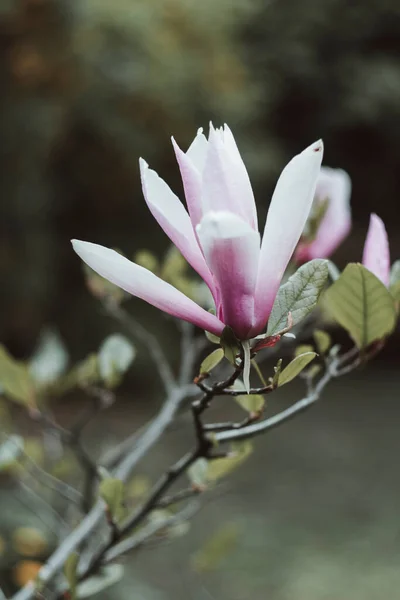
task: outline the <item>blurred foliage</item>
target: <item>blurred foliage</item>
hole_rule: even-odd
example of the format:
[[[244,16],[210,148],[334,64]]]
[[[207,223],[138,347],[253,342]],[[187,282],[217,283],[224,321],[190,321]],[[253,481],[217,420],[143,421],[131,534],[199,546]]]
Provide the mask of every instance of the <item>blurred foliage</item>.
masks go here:
[[[149,246],[148,235],[159,231],[142,201],[137,165],[138,155],[144,155],[177,190],[181,189],[168,137],[173,134],[182,147],[187,146],[198,126],[227,121],[234,131],[253,180],[261,215],[265,212],[276,175],[289,156],[319,136],[325,137],[327,164],[347,169],[353,180],[353,208],[357,223],[366,226],[369,211],[378,209],[384,220],[396,216],[396,199],[400,191],[396,173],[400,133],[393,125],[400,112],[399,48],[400,8],[396,0],[370,0],[352,5],[342,0],[294,2],[222,0],[113,0],[6,0],[0,4],[1,147],[0,270],[2,284],[0,338],[19,357],[30,352],[42,324],[55,321],[77,354],[103,338],[108,324],[101,324],[84,289],[79,264],[68,243],[73,236],[123,248],[127,254]],[[353,259],[360,250],[356,236],[351,238],[342,252],[351,252]],[[151,249],[160,252],[167,241],[161,235],[151,243]],[[388,232],[394,240],[397,232],[392,222]],[[82,316],[88,317],[82,329]]]

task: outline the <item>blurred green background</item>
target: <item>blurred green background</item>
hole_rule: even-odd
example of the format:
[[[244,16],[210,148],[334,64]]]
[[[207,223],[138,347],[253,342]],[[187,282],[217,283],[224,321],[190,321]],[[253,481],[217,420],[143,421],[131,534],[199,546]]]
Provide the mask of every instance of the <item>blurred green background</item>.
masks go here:
[[[44,325],[56,325],[74,358],[82,358],[115,328],[86,289],[79,260],[71,250],[69,240],[74,237],[121,248],[128,257],[141,248],[150,248],[161,258],[169,242],[149,214],[140,189],[138,159],[142,155],[178,193],[182,189],[170,141],[171,134],[186,149],[199,126],[227,122],[235,134],[253,182],[262,223],[278,173],[293,155],[321,136],[325,143],[325,165],[347,169],[352,179],[354,229],[335,257],[339,264],[360,259],[370,211],[376,211],[387,224],[393,258],[400,256],[399,178],[400,132],[400,3],[396,0],[367,0],[355,3],[341,0],[0,0],[0,279],[0,340],[20,359],[29,356]],[[397,458],[400,448],[396,403],[399,393],[397,344],[392,342],[381,363],[337,386],[327,403],[273,435],[272,443],[258,442],[258,456],[234,479],[233,490],[197,516],[195,532],[177,543],[176,550],[161,548],[154,555],[145,551],[134,568],[135,580],[143,578],[155,588],[142,593],[145,598],[311,600],[376,600],[399,597],[398,473]],[[186,557],[201,540],[205,526],[209,534],[222,517],[242,522],[241,544],[233,560],[211,576],[192,575]],[[154,331],[165,324],[162,315],[138,301],[131,301],[132,311]],[[112,413],[115,435],[127,434],[123,426],[123,405]],[[147,417],[132,407],[132,423]],[[147,381],[137,370],[132,373],[143,389]],[[182,445],[190,444],[189,433],[184,433]]]

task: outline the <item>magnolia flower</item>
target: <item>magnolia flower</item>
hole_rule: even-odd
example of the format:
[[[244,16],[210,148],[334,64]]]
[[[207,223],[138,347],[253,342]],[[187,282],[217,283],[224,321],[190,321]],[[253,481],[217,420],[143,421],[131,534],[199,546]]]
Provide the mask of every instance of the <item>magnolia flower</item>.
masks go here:
[[[295,262],[302,263],[317,258],[326,258],[330,256],[347,236],[351,228],[351,212],[350,208],[351,180],[345,170],[322,167],[317,183],[313,207],[302,238],[295,252]]]
[[[369,228],[367,234],[363,252],[362,264],[378,278],[388,288],[390,279],[390,254],[388,236],[383,221],[375,214],[371,214]]]
[[[172,139],[183,182],[188,211],[164,181],[140,158],[140,167],[143,192],[148,207],[162,228],[182,254],[208,285],[215,303],[216,315],[208,312],[175,288],[149,271],[123,257],[114,251],[92,243],[73,240],[73,246],[77,254],[100,275],[135,296],[178,318],[188,321],[216,335],[221,335],[225,326],[230,326],[239,340],[251,339],[263,331],[268,320],[283,274],[297,244],[311,208],[323,153],[322,140],[314,143],[292,159],[281,174],[272,197],[262,241],[258,229],[255,201],[247,172],[230,129],[226,126],[216,130],[211,125],[208,141],[201,129],[185,154]]]

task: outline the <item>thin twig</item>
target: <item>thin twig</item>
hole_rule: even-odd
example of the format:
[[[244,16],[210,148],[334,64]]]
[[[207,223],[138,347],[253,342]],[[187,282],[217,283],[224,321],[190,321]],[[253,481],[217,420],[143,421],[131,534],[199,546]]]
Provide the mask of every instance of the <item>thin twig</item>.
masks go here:
[[[109,550],[105,555],[103,560],[103,564],[108,563],[148,542],[153,536],[170,527],[188,520],[198,511],[200,506],[198,502],[192,502],[176,514],[170,516],[160,522],[151,522],[140,530],[136,535],[124,540]]]
[[[169,396],[156,417],[150,423],[131,452],[124,457],[113,473],[114,477],[126,481],[133,469],[159,439],[173,420],[180,405],[186,396],[186,389],[182,390],[174,390]],[[48,584],[62,568],[68,556],[74,551],[91,535],[94,530],[104,519],[104,501],[98,501],[73,532],[65,538],[63,542],[55,551],[39,571],[38,578],[42,585]],[[13,596],[13,600],[33,600],[35,596],[35,589],[31,586],[27,585]]]
[[[119,305],[113,301],[109,301],[105,305],[107,312],[121,323],[131,334],[135,338],[145,345],[150,355],[159,374],[167,394],[171,393],[176,385],[175,377],[163,349],[160,344],[157,337],[146,329],[133,317]]]
[[[267,419],[236,430],[225,431],[215,433],[214,438],[217,443],[224,443],[239,440],[247,439],[266,432],[268,430],[280,425],[311,406],[319,400],[322,392],[328,383],[334,378],[342,374],[339,368],[341,363],[341,359],[334,359],[327,368],[324,374],[320,379],[313,390],[303,398],[285,410]],[[352,364],[353,370],[358,365],[358,361]]]
[[[180,490],[174,494],[167,496],[163,498],[156,504],[156,508],[166,508],[170,506],[178,503],[203,493],[202,489],[195,487],[191,487],[184,489]]]
[[[77,490],[71,486],[55,477],[43,469],[27,454],[23,452],[23,457],[21,461],[25,468],[27,474],[43,485],[56,492],[65,499],[75,504],[80,504],[83,495]]]

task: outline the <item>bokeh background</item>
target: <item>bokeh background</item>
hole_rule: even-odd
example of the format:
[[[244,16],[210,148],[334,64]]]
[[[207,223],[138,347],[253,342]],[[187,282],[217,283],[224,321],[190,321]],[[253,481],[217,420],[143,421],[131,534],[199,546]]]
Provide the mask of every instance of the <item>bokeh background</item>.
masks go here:
[[[343,0],[146,0],[0,0],[0,339],[17,358],[28,357],[45,325],[57,327],[74,359],[82,358],[116,327],[103,313],[85,287],[81,266],[68,241],[74,237],[120,248],[129,256],[148,246],[161,258],[169,242],[147,212],[139,184],[138,159],[142,155],[179,193],[182,189],[169,138],[172,134],[185,149],[199,127],[227,122],[234,132],[252,179],[260,216],[264,218],[276,177],[290,157],[321,136],[325,143],[325,165],[347,169],[353,181],[352,207],[354,222],[352,233],[334,257],[338,264],[360,259],[370,211],[377,212],[387,224],[393,258],[400,256],[399,177],[400,131],[400,6],[397,0],[366,0],[354,4]],[[134,565],[124,597],[302,600],[377,600],[385,596],[396,598],[400,584],[399,487],[397,466],[399,418],[398,338],[394,337],[384,354],[368,370],[334,386],[323,405],[257,444],[257,457],[233,478],[230,492],[208,505],[194,523],[193,533],[170,547],[144,552]],[[241,522],[241,544],[224,565],[210,574],[193,575],[187,557],[223,517]],[[114,431],[128,434],[125,409],[138,423],[152,413],[156,399],[147,384],[148,369],[135,369],[131,376],[141,393],[140,410],[131,403],[112,412]],[[132,301],[132,311],[154,331],[164,331],[163,318],[140,302]],[[189,433],[183,432],[179,444],[189,444]]]

